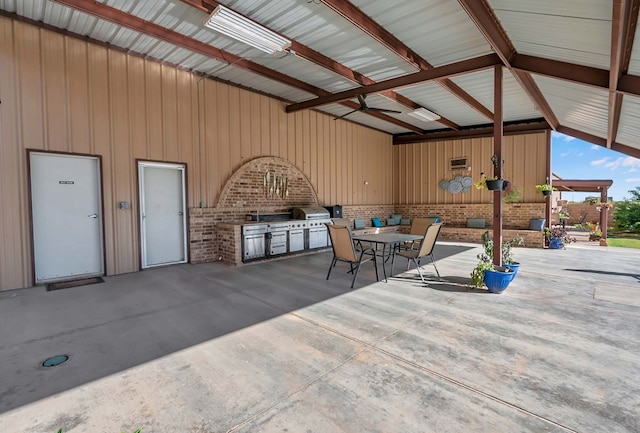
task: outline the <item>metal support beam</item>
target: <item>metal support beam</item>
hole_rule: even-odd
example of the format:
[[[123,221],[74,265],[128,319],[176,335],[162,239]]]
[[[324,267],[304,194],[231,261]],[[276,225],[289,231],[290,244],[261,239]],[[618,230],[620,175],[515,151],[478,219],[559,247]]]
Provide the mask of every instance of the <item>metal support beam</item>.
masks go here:
[[[501,65],[494,66],[494,170],[494,176],[499,179],[503,179],[503,165],[502,152],[503,130],[503,70]],[[493,194],[493,249],[493,263],[498,266],[502,266],[502,212],[503,208],[502,197],[502,190],[496,190]]]
[[[608,246],[607,237],[608,215],[609,211],[608,208],[601,208],[600,213],[600,225],[601,233],[600,246]],[[606,187],[601,190],[601,194],[600,203],[606,203],[607,201],[608,190]]]
[[[293,112],[354,98],[358,95],[364,95],[372,93],[376,93],[390,89],[404,87],[420,83],[482,70],[501,64],[499,58],[495,53],[481,56],[445,65],[403,76],[382,81],[369,85],[336,93],[326,96],[290,105],[286,107],[286,112]]]
[[[545,169],[546,170],[545,177],[546,175],[545,183],[552,185],[552,159],[551,136],[551,131],[548,131],[546,138],[546,149],[545,162],[546,166]],[[553,203],[551,202],[553,198],[553,193],[545,198],[545,227],[550,228],[551,226],[552,213]]]
[[[400,134],[394,136],[393,143],[395,145],[451,140],[468,138],[493,137],[494,133],[494,128],[492,124],[486,125],[463,128],[459,131],[439,130],[440,131],[427,132],[417,135],[413,134],[409,135]],[[503,124],[503,135],[522,135],[543,132],[551,129],[550,125],[542,118],[534,119]]]

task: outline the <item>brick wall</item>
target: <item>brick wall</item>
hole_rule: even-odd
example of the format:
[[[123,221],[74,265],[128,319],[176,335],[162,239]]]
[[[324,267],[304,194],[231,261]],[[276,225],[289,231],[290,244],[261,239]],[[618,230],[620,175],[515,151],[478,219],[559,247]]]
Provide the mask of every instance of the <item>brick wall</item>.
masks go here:
[[[317,195],[311,184],[304,174],[286,160],[276,157],[261,157],[250,161],[243,165],[232,175],[223,188],[215,208],[189,208],[190,263],[199,263],[216,261],[220,256],[225,263],[241,263],[241,246],[233,239],[238,239],[240,227],[220,223],[236,223],[247,219],[247,214],[285,213],[296,207],[317,206]],[[278,179],[286,176],[289,195],[270,194],[269,189],[272,185],[274,175]],[[269,170],[271,183],[265,187],[265,174]]]
[[[438,239],[446,241],[451,241],[477,243],[481,243],[481,236],[487,229],[479,229],[459,227],[455,227],[444,225]],[[524,247],[541,248],[544,246],[544,236],[542,231],[503,229],[503,240],[509,240],[519,236],[523,237],[524,241]],[[489,230],[490,237],[493,237],[493,232]]]
[[[567,222],[568,226],[579,223],[582,213],[586,213],[585,223],[600,223],[600,213],[596,209],[596,205],[587,203],[569,203],[562,206],[562,210],[568,213],[571,217]],[[614,209],[608,210],[608,226],[610,227],[614,226],[615,221],[614,216]],[[552,224],[559,224],[559,218],[557,212],[552,215]]]
[[[355,218],[363,219],[366,227],[372,227],[372,218],[377,217],[384,223],[386,223],[386,219],[390,217],[390,215],[395,214],[395,207],[392,205],[362,205],[360,206],[343,206],[343,218],[348,218],[352,223]]]
[[[287,212],[293,207],[302,207],[317,204],[317,195],[310,182],[302,172],[286,160],[278,157],[260,157],[248,162],[239,168],[226,183],[220,195],[216,208],[247,209],[254,212],[258,210],[262,213],[283,211]],[[281,187],[280,179],[286,176],[288,195],[276,194],[273,182],[274,176],[277,180],[276,187]],[[269,185],[265,185],[265,175],[269,171]],[[273,193],[268,189],[274,188]]]
[[[454,205],[448,204],[423,204],[421,205],[414,205],[396,206],[394,213],[400,214],[405,218],[411,218],[433,216],[439,216],[450,227],[466,227],[466,222],[467,218],[485,218],[487,227],[492,227],[492,205],[486,204],[458,204]],[[503,206],[503,228],[508,229],[528,229],[531,218],[544,218],[545,203],[510,203]]]

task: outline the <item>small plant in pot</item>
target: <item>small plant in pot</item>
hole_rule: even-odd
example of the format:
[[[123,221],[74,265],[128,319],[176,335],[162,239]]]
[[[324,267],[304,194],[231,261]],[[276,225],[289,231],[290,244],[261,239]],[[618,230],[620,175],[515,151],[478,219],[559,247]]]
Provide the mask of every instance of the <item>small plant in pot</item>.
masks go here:
[[[541,185],[536,185],[536,189],[541,192],[544,196],[550,196],[554,190],[557,190],[549,184],[539,184]]]
[[[471,273],[472,285],[481,289],[485,284],[491,293],[500,293],[506,289],[517,273],[520,264],[513,260],[513,254],[512,247],[524,244],[522,237],[517,237],[502,243],[502,260],[503,266],[499,267],[493,264],[494,244],[489,235],[488,231],[482,234],[483,252],[477,255],[479,261],[477,265]]]
[[[502,190],[506,189],[510,182],[496,177],[488,177],[483,173],[481,173],[481,177],[478,181],[474,182],[474,186],[478,189],[497,190]]]
[[[567,245],[573,242],[576,242],[576,238],[569,235],[567,231],[564,227],[557,226],[550,229],[545,227],[544,232],[545,236],[548,241],[550,249],[565,249]]]

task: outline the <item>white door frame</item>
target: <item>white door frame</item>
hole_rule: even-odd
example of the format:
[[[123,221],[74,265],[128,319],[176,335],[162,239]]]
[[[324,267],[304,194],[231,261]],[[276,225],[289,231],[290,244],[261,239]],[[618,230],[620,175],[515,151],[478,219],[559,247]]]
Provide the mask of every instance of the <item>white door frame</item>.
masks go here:
[[[105,227],[104,222],[104,198],[102,175],[102,160],[100,155],[85,154],[31,149],[27,149],[28,179],[29,205],[29,214],[31,230],[31,248],[32,278],[33,284],[38,284],[71,279],[74,278],[85,278],[106,275]],[[32,175],[32,155],[53,156],[76,158],[82,158],[96,161],[97,189],[98,214],[90,217],[98,220],[100,225],[99,230],[99,245],[97,246],[100,256],[100,268],[95,272],[65,277],[47,278],[42,278],[38,280],[36,264],[36,243],[34,213]]]
[[[139,217],[141,256],[141,268],[143,269],[172,264],[188,263],[188,238],[186,194],[186,164],[157,162],[137,160],[138,170],[138,183],[139,205]],[[146,230],[146,224],[144,215],[145,209],[144,178],[144,167],[149,167],[173,169],[180,171],[181,176],[182,210],[183,243],[184,253],[184,259],[177,262],[156,264],[148,265]]]

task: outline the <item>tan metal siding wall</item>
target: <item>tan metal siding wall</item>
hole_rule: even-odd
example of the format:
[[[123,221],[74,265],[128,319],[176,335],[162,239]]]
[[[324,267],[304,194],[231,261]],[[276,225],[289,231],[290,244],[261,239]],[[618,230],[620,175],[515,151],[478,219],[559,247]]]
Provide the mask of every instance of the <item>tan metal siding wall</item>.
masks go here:
[[[494,174],[491,159],[493,152],[493,138],[475,138],[470,139],[433,142],[394,146],[393,153],[394,170],[397,174],[394,184],[394,203],[399,205],[428,203],[439,204],[489,203],[493,196],[485,190],[478,190],[473,186],[468,193],[453,194],[438,187],[442,179],[452,180],[457,174],[465,174],[460,171],[450,171],[449,166],[451,158],[467,157],[473,179],[477,180],[482,172],[488,175]],[[505,137],[503,143],[504,175],[521,193],[521,202],[542,202],[543,198],[535,189],[535,185],[545,181],[546,151],[547,133],[540,133]]]
[[[392,203],[392,163],[393,149],[389,135],[312,111],[286,114],[283,102],[221,83],[204,79],[180,70],[5,18],[0,16],[0,198],[0,291],[30,285],[31,268],[26,161],[26,148],[102,155],[103,191],[107,274],[116,274],[139,269],[139,254],[136,158],[187,163],[188,207],[215,206],[221,188],[234,171],[246,161],[259,156],[280,156],[292,162],[309,177],[322,203],[351,205]],[[131,210],[118,210],[119,201],[131,202]]]

